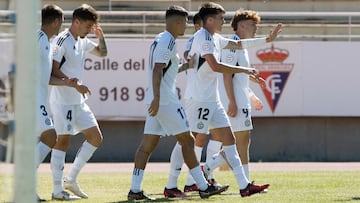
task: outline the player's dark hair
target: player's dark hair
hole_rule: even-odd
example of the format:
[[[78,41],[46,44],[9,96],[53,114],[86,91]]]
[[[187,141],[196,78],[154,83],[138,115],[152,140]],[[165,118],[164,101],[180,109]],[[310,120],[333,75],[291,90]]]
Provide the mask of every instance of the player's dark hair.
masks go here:
[[[193,17],[193,22],[194,26],[196,24],[201,24],[201,18],[199,13],[196,13]]]
[[[81,6],[74,10],[73,15],[73,20],[76,19],[78,19],[84,21],[91,21],[95,22],[95,23],[99,21],[99,16],[95,9],[91,6],[87,4],[82,4]]]
[[[199,14],[203,22],[204,23],[205,23],[208,17],[212,17],[220,13],[225,13],[225,9],[219,4],[212,2],[209,2],[202,4],[199,10]]]
[[[184,8],[180,6],[174,5],[172,6],[170,6],[166,11],[166,16],[165,14],[166,19],[167,19],[172,16],[179,16],[188,17],[188,11]]]
[[[237,29],[237,25],[239,21],[248,20],[253,20],[256,24],[260,23],[261,19],[259,15],[256,11],[250,10],[249,10],[240,9],[236,11],[232,19],[230,24],[234,31],[238,30]]]
[[[42,8],[41,13],[42,17],[41,22],[42,20],[42,25],[44,25],[52,23],[54,20],[59,19],[63,19],[63,11],[59,6],[51,4],[52,5],[46,5]]]

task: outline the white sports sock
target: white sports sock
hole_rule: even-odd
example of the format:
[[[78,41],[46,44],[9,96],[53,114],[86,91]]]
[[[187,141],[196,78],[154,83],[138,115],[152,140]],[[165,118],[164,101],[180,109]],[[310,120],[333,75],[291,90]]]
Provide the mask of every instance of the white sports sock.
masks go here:
[[[246,177],[242,166],[241,163],[240,158],[237,151],[235,143],[234,145],[224,146],[223,147],[224,152],[228,163],[232,169],[237,181],[240,188],[240,189],[244,189],[248,185],[249,181]]]
[[[208,183],[202,173],[200,166],[196,166],[198,167],[195,167],[189,170],[190,173],[194,179],[199,189],[202,190],[202,191],[207,189],[208,187]]]
[[[249,164],[243,164],[243,166],[242,164],[245,175],[250,182],[250,175]]]
[[[184,162],[182,153],[182,149],[181,145],[177,142],[173,149],[170,159],[170,168],[168,180],[166,187],[167,189],[177,188],[178,184],[178,178],[180,174],[181,170],[182,167]]]
[[[213,170],[225,163],[226,161],[223,156],[222,156],[220,152],[217,153],[212,156],[213,157],[206,160],[206,164],[204,166],[204,171],[205,169],[207,174],[211,174]]]
[[[195,147],[195,152],[198,162],[202,161],[201,160],[202,150],[204,148],[196,146]],[[195,181],[191,175],[189,171],[187,175],[187,180],[186,185],[189,186],[195,184],[196,184]]]
[[[214,155],[220,151],[222,144],[223,143],[218,141],[212,140],[210,139],[207,146],[207,152],[206,159],[210,159],[213,158]],[[212,171],[208,174],[208,179],[210,179],[210,180],[215,178]]]
[[[39,159],[36,161],[38,161],[37,166],[38,168],[41,162],[42,163],[51,150],[51,148],[42,142],[40,141],[37,146],[38,147],[39,155]]]
[[[67,178],[67,180],[71,181],[75,181],[80,171],[91,157],[96,150],[98,148],[85,141],[84,142],[78,151],[71,170]]]
[[[63,172],[65,161],[66,152],[60,150],[54,149],[52,149],[51,156],[50,164],[53,178],[53,194],[59,194],[62,190],[63,192],[63,181],[62,183]]]
[[[142,182],[144,174],[144,170],[140,169],[134,168],[132,177],[131,190],[132,192],[137,193],[141,191],[142,186]]]

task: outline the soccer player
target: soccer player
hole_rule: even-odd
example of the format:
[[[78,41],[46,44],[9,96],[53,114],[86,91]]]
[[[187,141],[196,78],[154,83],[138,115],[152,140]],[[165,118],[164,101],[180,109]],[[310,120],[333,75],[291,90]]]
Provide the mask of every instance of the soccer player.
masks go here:
[[[189,55],[195,54],[199,57],[195,64],[196,77],[191,105],[189,111],[189,122],[192,127],[190,127],[194,133],[206,133],[210,128],[213,136],[222,142],[222,150],[211,159],[208,159],[204,167],[205,174],[217,167],[216,164],[227,161],[235,176],[239,187],[241,197],[249,196],[255,193],[259,193],[268,188],[269,184],[260,185],[256,185],[248,180],[245,175],[241,163],[235,144],[235,138],[230,127],[230,123],[223,106],[220,101],[218,89],[218,81],[217,77],[218,73],[225,73],[229,74],[242,73],[258,77],[257,73],[255,69],[229,65],[219,62],[220,51],[222,48],[235,49],[241,49],[261,43],[274,40],[282,25],[278,25],[274,31],[270,33],[267,38],[257,39],[250,39],[247,41],[237,41],[226,39],[215,33],[221,32],[224,21],[224,17],[225,11],[221,5],[211,2],[203,4],[199,11],[204,26],[195,34],[193,42]]]
[[[150,48],[149,63],[149,81],[145,99],[148,109],[144,130],[144,135],[135,155],[135,159],[131,187],[128,196],[128,201],[137,200],[156,200],[143,192],[142,187],[142,183],[146,164],[151,154],[159,142],[160,137],[165,136],[176,136],[177,141],[182,145],[182,156],[199,188],[199,194],[201,198],[207,198],[223,191],[223,187],[210,186],[204,177],[194,151],[194,139],[189,130],[188,122],[184,110],[181,105],[176,92],[175,84],[175,80],[179,67],[179,57],[177,54],[177,49],[175,39],[184,34],[186,27],[188,12],[183,8],[179,6],[170,6],[166,11],[165,17],[166,25],[166,29],[156,37]],[[177,193],[178,188],[165,188],[165,192],[169,192],[167,197],[175,197],[172,195]]]
[[[192,90],[194,85],[195,75],[195,70],[193,68],[186,70],[187,85],[184,96],[185,102],[185,110],[186,114],[189,114],[187,105],[190,105],[191,99]],[[204,145],[205,146],[208,133],[198,133],[195,138],[195,153],[198,161],[201,162],[201,156]],[[206,159],[210,158],[221,149],[221,142],[210,139],[208,143],[206,154]],[[184,192],[198,191],[198,188],[195,182],[190,173],[188,173],[186,183],[184,187]],[[183,163],[183,160],[179,160],[179,154],[181,154],[181,146],[178,142],[174,147],[173,152],[170,158],[171,162],[178,162]],[[193,17],[193,23],[195,32],[202,28],[202,21],[198,12]],[[191,36],[188,40],[185,47],[184,54],[184,58],[188,60],[188,54],[191,48],[192,43],[195,36]],[[207,181],[211,184],[217,184],[213,175],[213,173],[210,173],[207,178],[210,179]],[[177,187],[173,184],[172,186],[172,180],[170,177],[167,186],[168,188],[172,188]]]
[[[37,146],[39,153],[39,158],[37,164],[38,167],[49,153],[54,146],[56,142],[57,137],[55,129],[49,114],[49,111],[47,103],[48,95],[48,87],[49,83],[52,85],[61,85],[71,87],[69,88],[75,87],[76,83],[76,79],[69,79],[67,78],[63,80],[53,77],[51,77],[52,63],[52,53],[50,44],[49,39],[58,34],[63,22],[63,10],[59,7],[55,5],[46,5],[41,9],[42,19],[41,28],[38,32],[38,39],[40,47],[40,66],[41,70],[40,85],[40,89],[39,93],[40,97],[38,107],[38,113],[40,124],[40,132],[41,130],[40,140]],[[67,200],[78,199],[75,197],[70,195],[64,191],[60,191],[61,196],[63,200]],[[38,197],[38,201],[45,201],[43,200]]]
[[[229,117],[232,129],[236,138],[236,144],[246,177],[250,180],[249,163],[250,132],[253,128],[251,117],[251,105],[252,103],[256,110],[261,110],[263,107],[261,100],[256,96],[249,86],[249,80],[259,83],[264,89],[266,85],[265,82],[262,78],[250,77],[248,75],[241,73],[235,74],[223,74],[223,76],[219,77],[220,81],[220,86],[219,86],[221,102],[227,110],[227,113]],[[261,19],[257,12],[250,10],[239,9],[235,13],[230,23],[235,33],[229,38],[235,40],[254,38],[257,30],[257,25]],[[227,64],[234,65],[238,64],[246,67],[250,67],[249,57],[246,49],[240,50],[235,50],[223,49],[221,55],[221,61]]]
[[[79,186],[77,182],[77,177],[80,171],[98,147],[101,145],[103,137],[98,125],[96,118],[86,103],[87,94],[91,94],[90,89],[83,84],[84,63],[85,53],[88,52],[97,56],[104,57],[107,55],[107,50],[103,31],[98,23],[99,17],[95,9],[87,4],[84,4],[74,10],[71,27],[62,32],[53,40],[54,54],[52,70],[52,75],[60,79],[74,78],[78,78],[78,83],[75,88],[56,86],[52,88],[50,95],[50,107],[53,114],[54,124],[58,137],[57,141],[52,151],[51,160],[51,167],[53,175],[53,182],[54,186],[52,195],[54,199],[58,199],[58,196],[64,188],[69,190],[81,198],[88,198],[88,196]],[[71,170],[67,177],[62,180],[65,160],[65,155],[70,143],[70,136],[80,132],[83,134],[86,139],[79,150],[75,159]],[[90,31],[93,31],[99,42],[97,45],[86,37]]]

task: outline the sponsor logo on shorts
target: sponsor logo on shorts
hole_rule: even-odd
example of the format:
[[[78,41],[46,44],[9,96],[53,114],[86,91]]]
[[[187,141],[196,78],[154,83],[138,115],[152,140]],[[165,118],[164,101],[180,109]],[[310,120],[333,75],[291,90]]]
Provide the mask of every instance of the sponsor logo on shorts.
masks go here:
[[[244,122],[246,127],[249,127],[251,124],[250,120],[248,119]]]
[[[48,118],[46,118],[45,123],[46,125],[50,126],[51,124],[51,120]]]
[[[72,130],[72,126],[69,124],[68,123],[67,130],[70,131]]]
[[[199,129],[203,129],[204,128],[204,124],[201,122],[200,121],[197,125],[198,130]]]

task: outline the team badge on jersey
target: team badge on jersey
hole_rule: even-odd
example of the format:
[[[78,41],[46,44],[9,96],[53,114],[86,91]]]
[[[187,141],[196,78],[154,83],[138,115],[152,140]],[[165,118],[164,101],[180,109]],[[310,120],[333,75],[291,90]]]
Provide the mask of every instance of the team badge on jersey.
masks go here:
[[[288,56],[289,56],[289,52],[287,50],[279,48],[275,48],[273,43],[270,48],[261,49],[256,52],[257,57],[262,61],[262,64],[252,64],[252,67],[259,70],[259,74],[266,82],[266,87],[263,92],[272,111],[274,112],[279,101],[282,93],[283,92],[288,78],[293,68],[294,64],[290,63],[284,63]]]
[[[169,52],[165,52],[163,56],[163,57],[165,60],[169,60],[170,58],[170,53]]]
[[[203,51],[209,51],[210,49],[210,42],[205,42],[202,46]]]
[[[58,47],[54,47],[53,50],[53,55],[56,55],[58,52]]]
[[[226,62],[229,63],[233,62],[234,58],[235,57],[231,54],[228,54],[226,57]]]

